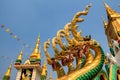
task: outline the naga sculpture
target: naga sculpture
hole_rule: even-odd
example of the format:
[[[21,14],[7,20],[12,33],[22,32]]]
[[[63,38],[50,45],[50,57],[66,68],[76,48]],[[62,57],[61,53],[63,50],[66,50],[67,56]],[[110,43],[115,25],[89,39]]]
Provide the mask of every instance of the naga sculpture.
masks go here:
[[[52,65],[53,70],[57,71],[58,77],[61,77],[65,75],[65,73],[62,67],[59,63],[55,58],[51,58],[47,50],[48,49],[50,44],[50,40],[48,38],[48,41],[44,43],[44,51],[47,58],[48,64],[51,65]]]
[[[80,18],[80,16],[85,15],[87,15],[90,7],[91,7],[91,4],[86,7],[85,11],[79,12],[75,14],[71,22],[67,23],[64,27],[63,29],[59,30],[58,31],[55,37],[53,37],[52,41],[52,45],[54,52],[54,56],[55,57],[51,58],[48,52],[48,48],[50,44],[50,43],[49,39],[48,41],[44,43],[44,51],[46,55],[47,59],[49,65],[52,65],[53,70],[57,72],[58,78],[57,76],[57,80],[120,80],[120,64],[119,60],[120,50],[120,40],[119,27],[120,26],[114,25],[118,23],[119,18],[119,14],[114,11],[105,3],[104,5],[105,5],[108,16],[108,17],[113,18],[113,22],[109,20],[108,21],[109,24],[106,23],[104,19],[103,20],[105,28],[106,32],[105,30],[108,39],[108,43],[110,48],[111,54],[104,54],[104,53],[100,45],[96,40],[93,39],[92,40],[90,35],[86,36],[82,36],[82,31],[77,31],[78,26],[77,24],[78,22],[82,22],[85,20],[82,18]],[[106,29],[109,28],[116,27],[118,31],[114,30],[113,33],[115,33],[116,36],[117,34],[117,38],[112,35],[110,35],[110,33],[112,29]],[[68,70],[69,71],[64,70],[64,66],[67,66]],[[110,23],[112,26],[112,27],[109,25]],[[112,13],[112,17],[111,15]],[[118,14],[118,18],[117,16]],[[65,39],[63,39],[64,37]],[[62,41],[64,40],[64,42]],[[76,66],[75,64],[76,62]],[[114,13],[116,14],[113,14]]]
[[[103,75],[102,76],[104,79],[106,76],[102,70],[102,68],[104,64],[104,53],[101,47],[97,41],[92,39],[91,40],[91,36],[82,36],[82,32],[81,31],[77,32],[77,22],[81,22],[85,19],[80,18],[80,16],[89,14],[88,13],[88,11],[91,6],[91,4],[87,6],[85,11],[80,12],[76,13],[71,22],[67,23],[64,27],[64,29],[59,30],[57,33],[56,37],[53,37],[52,42],[52,46],[55,53],[53,58],[51,58],[49,52],[48,54],[48,49],[50,44],[50,40],[46,41],[44,44],[44,51],[47,58],[48,64],[51,65],[52,65],[53,70],[57,72],[58,77],[57,80],[90,80],[95,79],[97,80],[99,74],[99,76]],[[68,70],[66,73],[63,68],[65,66],[69,67],[68,68]],[[62,39],[62,38],[66,38],[66,40],[63,44]],[[75,60],[73,59],[76,59],[76,68],[74,65]],[[58,49],[57,45],[59,45],[59,48],[62,48],[60,49]],[[65,43],[66,42],[68,43]]]

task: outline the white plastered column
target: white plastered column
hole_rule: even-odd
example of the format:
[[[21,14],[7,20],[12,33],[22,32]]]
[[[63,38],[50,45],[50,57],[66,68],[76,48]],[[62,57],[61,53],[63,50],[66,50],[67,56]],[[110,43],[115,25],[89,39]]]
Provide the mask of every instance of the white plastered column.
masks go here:
[[[20,80],[22,72],[22,69],[19,69],[17,73],[16,80]]]

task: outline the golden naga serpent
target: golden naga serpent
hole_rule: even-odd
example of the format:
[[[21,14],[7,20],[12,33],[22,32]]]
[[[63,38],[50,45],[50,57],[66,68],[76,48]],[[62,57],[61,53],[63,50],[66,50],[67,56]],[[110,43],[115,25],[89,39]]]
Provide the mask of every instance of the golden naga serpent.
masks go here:
[[[92,40],[90,36],[83,37],[81,34],[81,31],[77,32],[77,27],[79,27],[75,24],[78,22],[81,22],[85,19],[80,18],[80,16],[89,14],[88,13],[88,11],[91,6],[91,4],[86,7],[85,11],[80,12],[76,13],[71,22],[65,25],[63,30],[59,30],[57,33],[56,38],[55,36],[52,40],[52,46],[55,53],[53,58],[51,58],[48,52],[48,49],[50,44],[50,40],[46,41],[44,44],[44,51],[47,58],[48,64],[51,65],[52,65],[53,70],[55,70],[56,71],[58,76],[57,80],[77,80],[75,79],[82,80],[80,79],[85,80],[92,79],[98,74],[101,69],[103,65],[104,59],[104,54],[99,44],[94,40]],[[62,66],[60,65],[67,66],[68,66],[68,71],[66,75],[65,72]],[[63,38],[65,37],[68,43],[68,45],[66,42],[66,44],[62,42],[62,38]],[[73,62],[75,58],[76,60],[76,68],[74,67]],[[59,45],[61,49],[60,51],[56,45]],[[84,59],[85,59],[85,61],[81,60]],[[70,37],[74,36],[73,37],[73,38]],[[83,57],[86,56],[85,58]],[[61,60],[61,65],[60,63]],[[94,52],[94,56],[93,54]],[[83,63],[84,61],[84,65]],[[71,34],[73,35],[70,35]]]

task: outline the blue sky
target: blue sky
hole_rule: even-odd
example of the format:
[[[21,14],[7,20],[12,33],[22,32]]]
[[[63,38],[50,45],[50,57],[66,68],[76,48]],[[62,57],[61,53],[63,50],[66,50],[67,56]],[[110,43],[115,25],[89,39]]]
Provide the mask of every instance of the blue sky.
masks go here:
[[[73,0],[47,0],[0,0],[0,26],[4,24],[5,27],[4,28],[0,28],[0,78],[2,78],[8,67],[11,62],[11,61],[15,61],[24,43],[28,44],[33,50],[35,43],[38,34],[40,34],[41,40],[40,47],[41,45],[42,65],[45,58],[45,56],[43,50],[43,44],[49,37],[51,41],[53,37],[57,35],[56,34],[59,29],[63,29],[64,25],[69,22],[70,22],[76,12],[84,10],[87,4],[92,3],[92,7],[91,7],[87,16],[83,16],[83,17],[85,20],[85,21],[79,24],[79,26],[78,30],[82,30],[83,35],[91,35],[93,39],[96,39],[101,45],[105,53],[109,52],[108,44],[107,43],[107,39],[105,35],[104,28],[102,20],[102,16],[104,16],[107,21],[106,13],[102,0]],[[120,11],[120,7],[118,7],[118,4],[120,4],[120,0],[105,0],[105,2],[115,10],[118,12]],[[29,57],[32,51],[30,48],[25,48],[23,52],[23,61]],[[18,39],[13,38],[13,36],[6,32],[5,31],[8,27],[12,33],[22,40],[22,42],[17,40]],[[15,78],[17,70],[13,68],[11,74],[11,80],[15,80]],[[53,56],[54,53],[51,47],[49,50],[49,53]],[[49,73],[52,69],[50,68],[52,67],[48,65]],[[54,78],[55,80],[56,76],[55,71],[54,73],[53,71]]]

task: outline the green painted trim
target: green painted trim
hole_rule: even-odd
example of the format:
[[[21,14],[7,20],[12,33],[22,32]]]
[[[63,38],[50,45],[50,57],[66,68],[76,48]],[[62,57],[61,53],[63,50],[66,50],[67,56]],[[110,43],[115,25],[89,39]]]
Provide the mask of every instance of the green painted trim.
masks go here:
[[[101,70],[101,74],[102,73],[106,76],[107,80],[109,80],[108,76],[110,76],[103,70]]]
[[[100,80],[100,75],[98,75],[93,79],[96,80]]]
[[[81,68],[85,65],[86,61],[86,60],[83,56],[82,61]]]
[[[101,59],[99,65],[97,66],[93,69],[82,75],[75,80],[92,80],[102,68],[104,63],[104,53],[101,47],[99,47],[101,52]]]
[[[10,80],[10,76],[5,76],[4,75],[3,80]]]
[[[108,64],[105,64],[105,69],[106,69],[108,76],[110,72],[110,68]]]
[[[46,76],[42,75],[41,76],[41,80],[46,80]]]
[[[109,80],[117,80],[117,66],[112,64],[110,67],[111,68],[113,68],[109,70],[113,70],[109,73],[113,73],[109,75]]]
[[[100,75],[101,73],[105,75],[103,76],[105,76],[107,80],[109,79],[108,76],[104,70],[101,70],[99,74],[93,79],[96,80],[100,80]]]
[[[114,47],[111,47],[109,48],[112,55],[115,56],[115,54],[113,48]]]
[[[35,62],[41,62],[41,59],[36,59]]]
[[[117,32],[117,33],[120,38],[120,31]]]
[[[30,63],[33,64],[36,62],[36,59],[30,58]]]
[[[16,62],[20,62],[21,64],[22,61],[17,59]]]

